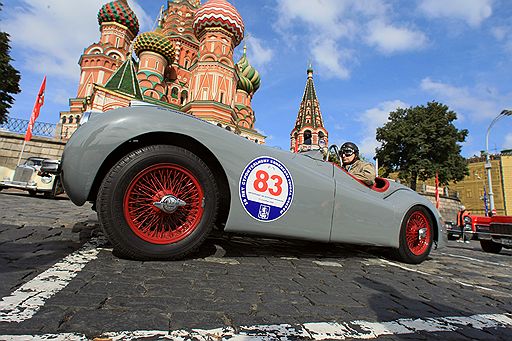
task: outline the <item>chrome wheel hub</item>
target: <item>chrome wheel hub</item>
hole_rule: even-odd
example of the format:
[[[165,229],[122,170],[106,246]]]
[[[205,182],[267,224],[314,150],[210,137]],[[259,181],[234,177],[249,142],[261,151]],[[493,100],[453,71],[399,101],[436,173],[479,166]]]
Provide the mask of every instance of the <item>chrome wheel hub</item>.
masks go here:
[[[426,238],[427,230],[426,228],[421,228],[418,232],[418,239],[421,240]]]
[[[182,207],[187,205],[187,203],[180,199],[172,195],[166,195],[158,202],[154,202],[153,205],[162,211],[162,212],[170,214],[175,212],[179,207]]]

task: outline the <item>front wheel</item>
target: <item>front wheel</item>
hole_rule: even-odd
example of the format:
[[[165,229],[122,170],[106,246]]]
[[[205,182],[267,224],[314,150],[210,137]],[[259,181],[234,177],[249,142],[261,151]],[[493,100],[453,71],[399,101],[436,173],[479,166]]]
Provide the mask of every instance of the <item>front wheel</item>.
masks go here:
[[[395,252],[395,254],[400,261],[411,264],[418,264],[424,261],[428,256],[431,250],[433,242],[433,222],[427,209],[421,206],[415,206],[408,211],[403,220],[401,227],[399,239],[399,247]]]
[[[135,259],[173,259],[182,258],[195,251],[208,235],[211,230],[216,217],[218,196],[212,172],[196,155],[180,147],[164,145],[155,145],[142,148],[127,155],[112,168],[103,181],[98,194],[97,203],[98,216],[106,234],[113,245],[115,253],[123,257]]]
[[[483,251],[489,253],[493,253],[497,254],[501,252],[502,248],[502,244],[497,243],[491,240],[480,240],[481,247]]]

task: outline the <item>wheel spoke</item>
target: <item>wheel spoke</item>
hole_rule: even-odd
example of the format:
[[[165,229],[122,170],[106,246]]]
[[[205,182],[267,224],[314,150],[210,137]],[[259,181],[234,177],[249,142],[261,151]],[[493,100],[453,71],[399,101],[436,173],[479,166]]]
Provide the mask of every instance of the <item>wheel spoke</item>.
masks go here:
[[[203,214],[202,203],[204,196],[204,192],[196,177],[186,168],[172,164],[158,164],[145,169],[134,178],[129,185],[124,198],[124,207],[125,219],[134,233],[145,241],[156,244],[168,244],[180,241],[193,232],[201,220]],[[172,195],[179,199],[184,201],[187,205],[179,208],[171,213],[166,213],[154,207],[154,202],[159,200],[168,195]]]

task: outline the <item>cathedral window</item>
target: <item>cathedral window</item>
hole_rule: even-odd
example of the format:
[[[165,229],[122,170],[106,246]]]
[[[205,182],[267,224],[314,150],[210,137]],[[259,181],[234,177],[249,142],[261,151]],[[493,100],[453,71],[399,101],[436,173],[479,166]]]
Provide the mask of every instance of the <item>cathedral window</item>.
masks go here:
[[[116,39],[115,47],[118,48],[119,48],[120,43],[120,39],[118,36]]]
[[[156,61],[155,69],[158,70],[159,68],[159,61]]]
[[[224,102],[224,94],[222,91],[220,94],[220,101],[219,99],[220,103],[222,103]]]
[[[70,116],[68,120],[69,125],[70,124],[73,124],[73,116]]]
[[[171,94],[172,98],[173,98],[177,99],[178,97],[178,89],[179,88],[175,87],[173,88],[172,89]]]
[[[75,122],[78,123],[80,122],[80,117],[81,116],[77,115],[75,117]]]
[[[67,122],[65,115],[63,118],[62,116],[62,124],[66,124]]]
[[[307,145],[311,145],[312,143],[312,135],[311,131],[307,130],[304,133],[304,144]]]
[[[186,90],[184,90],[183,92],[182,90],[181,97],[181,105],[182,105],[186,102],[188,98],[188,94]]]
[[[185,66],[184,66],[187,70],[189,66],[189,60],[185,60]]]

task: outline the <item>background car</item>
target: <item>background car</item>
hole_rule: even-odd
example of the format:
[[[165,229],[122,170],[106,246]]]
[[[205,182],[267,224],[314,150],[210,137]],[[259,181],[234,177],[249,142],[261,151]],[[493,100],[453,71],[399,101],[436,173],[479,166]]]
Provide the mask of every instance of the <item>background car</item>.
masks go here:
[[[0,172],[0,190],[7,188],[14,188],[28,191],[30,195],[34,196],[38,193],[43,193],[45,197],[53,198],[59,194],[63,193],[63,189],[59,174],[51,174],[41,171],[41,166],[46,165],[60,164],[60,160],[53,160],[45,158],[35,157],[30,157],[22,164],[17,166],[14,171],[5,167],[1,167]]]

